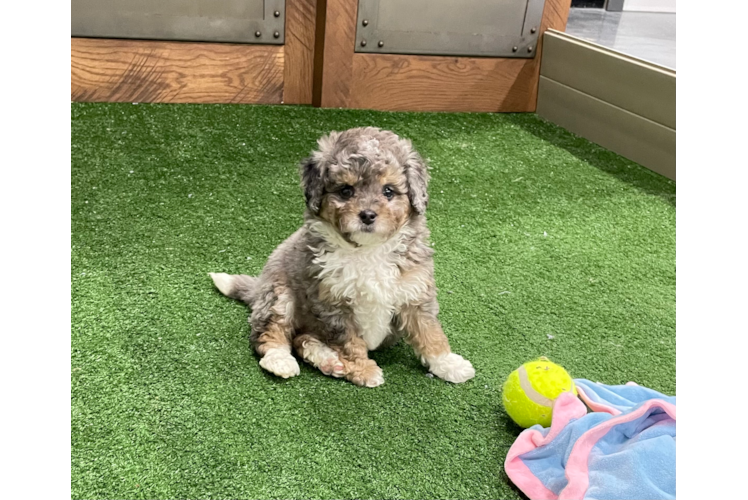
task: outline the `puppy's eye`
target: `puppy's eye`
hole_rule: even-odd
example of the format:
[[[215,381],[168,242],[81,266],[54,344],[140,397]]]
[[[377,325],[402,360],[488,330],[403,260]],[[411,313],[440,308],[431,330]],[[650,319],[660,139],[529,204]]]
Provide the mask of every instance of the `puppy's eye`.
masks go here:
[[[339,192],[340,197],[346,200],[350,199],[353,195],[354,191],[353,187],[349,186],[344,186]]]
[[[391,186],[386,185],[388,186],[384,186],[383,190],[383,194],[387,199],[391,199],[394,197],[395,193]]]

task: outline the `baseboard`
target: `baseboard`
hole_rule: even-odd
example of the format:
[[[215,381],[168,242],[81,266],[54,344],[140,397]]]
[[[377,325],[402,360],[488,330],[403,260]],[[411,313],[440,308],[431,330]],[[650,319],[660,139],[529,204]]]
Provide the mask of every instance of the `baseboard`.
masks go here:
[[[549,31],[545,35],[538,95],[537,113],[542,117],[671,179],[676,179],[676,80],[675,71],[640,60],[556,31]]]

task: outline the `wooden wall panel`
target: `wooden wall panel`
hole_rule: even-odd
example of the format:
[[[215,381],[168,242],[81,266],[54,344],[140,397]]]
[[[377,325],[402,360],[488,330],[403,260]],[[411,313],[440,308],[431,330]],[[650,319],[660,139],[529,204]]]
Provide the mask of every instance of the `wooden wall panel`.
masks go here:
[[[353,72],[353,61],[355,38],[358,0],[327,0],[324,24],[324,52],[322,60],[321,93],[320,106],[325,107],[350,107],[350,101]]]
[[[535,112],[542,46],[540,41],[536,57],[531,59],[452,57],[354,53],[358,0],[326,0],[324,27],[324,46],[319,71],[321,75],[314,84],[320,86],[317,104],[323,107],[333,107],[420,111],[446,111]],[[550,28],[564,30],[571,0],[546,0],[540,29],[541,33]]]
[[[396,110],[450,111],[535,111],[541,50],[534,59],[518,59],[410,56],[354,53],[357,8],[358,0],[286,0],[286,46],[165,42],[130,40],[76,39],[71,40],[71,98],[78,101],[217,102],[314,104],[325,107],[351,107]],[[547,0],[540,29],[565,29],[570,0]]]
[[[287,104],[312,104],[314,58],[316,11],[316,0],[286,0],[285,38],[284,53],[284,92],[283,101]]]
[[[316,9],[317,0],[286,0],[285,45],[280,46],[245,44],[80,38],[71,38],[71,99],[75,101],[128,102],[237,103],[312,104]]]
[[[149,41],[113,39],[71,38],[71,97],[73,101],[106,102],[239,103],[281,103],[283,96],[283,76],[284,54],[282,46]]]
[[[355,54],[353,58],[353,72],[352,87],[356,90],[347,103],[350,107],[386,110],[434,111],[526,111],[534,109],[534,92],[535,64],[533,60],[524,59],[469,58],[373,54]]]

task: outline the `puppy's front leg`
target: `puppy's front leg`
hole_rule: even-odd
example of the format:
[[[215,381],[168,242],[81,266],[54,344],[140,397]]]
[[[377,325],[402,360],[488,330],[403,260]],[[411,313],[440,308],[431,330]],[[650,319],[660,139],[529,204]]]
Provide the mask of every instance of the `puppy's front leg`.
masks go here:
[[[406,305],[400,312],[400,322],[406,333],[406,341],[411,345],[423,364],[435,375],[447,381],[455,383],[465,382],[475,376],[475,371],[471,363],[458,354],[452,353],[448,340],[437,318],[438,306],[434,300],[423,304]]]
[[[353,331],[349,331],[345,336],[342,343],[336,347],[344,366],[345,378],[355,384],[360,386],[371,387],[376,387],[384,383],[383,372],[376,362],[368,357],[368,349],[364,340]]]

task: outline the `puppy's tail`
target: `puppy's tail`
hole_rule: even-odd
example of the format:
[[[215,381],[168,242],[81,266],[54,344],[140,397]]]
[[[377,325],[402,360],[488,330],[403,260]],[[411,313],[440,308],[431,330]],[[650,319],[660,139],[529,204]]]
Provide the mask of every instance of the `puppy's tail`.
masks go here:
[[[240,300],[251,306],[254,302],[256,297],[259,280],[259,278],[245,275],[231,275],[224,273],[209,273],[216,287],[220,292],[229,297],[235,299]]]

